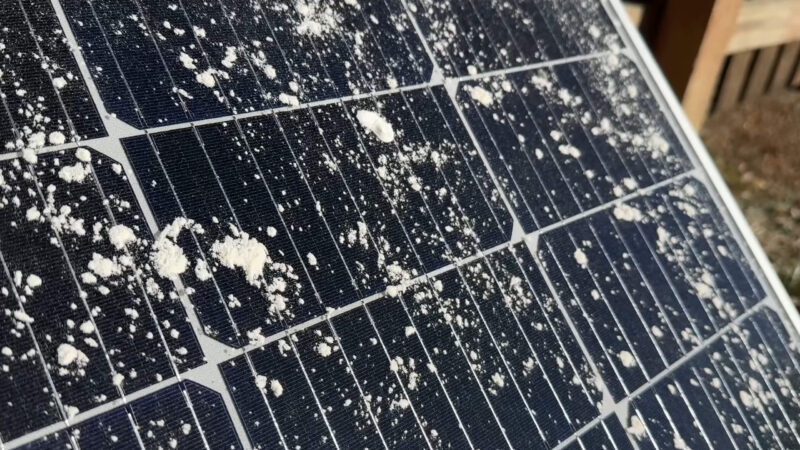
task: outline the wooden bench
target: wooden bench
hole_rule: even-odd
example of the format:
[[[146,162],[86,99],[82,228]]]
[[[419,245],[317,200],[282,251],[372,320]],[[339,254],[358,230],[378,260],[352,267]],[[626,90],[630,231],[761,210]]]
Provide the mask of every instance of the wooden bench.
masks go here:
[[[683,106],[692,123],[699,128],[710,113],[732,107],[741,101],[781,89],[800,88],[800,0],[645,0],[625,4],[631,18],[637,24],[676,93],[682,100]]]

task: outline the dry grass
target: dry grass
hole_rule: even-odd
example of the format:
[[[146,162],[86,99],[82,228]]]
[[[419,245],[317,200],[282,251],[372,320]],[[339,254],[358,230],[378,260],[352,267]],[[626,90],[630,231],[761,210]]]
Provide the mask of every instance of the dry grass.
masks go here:
[[[701,133],[703,139],[738,201],[750,224],[787,288],[796,301],[800,298],[800,92],[789,92],[769,96],[746,103],[736,109],[718,113],[709,119]]]

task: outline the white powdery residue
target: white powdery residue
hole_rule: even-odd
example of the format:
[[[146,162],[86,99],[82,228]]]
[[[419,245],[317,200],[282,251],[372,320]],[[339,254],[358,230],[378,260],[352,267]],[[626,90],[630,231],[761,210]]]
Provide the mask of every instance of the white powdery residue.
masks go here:
[[[505,385],[505,376],[501,374],[497,372],[493,374],[491,378],[494,385],[498,388],[503,388]]]
[[[257,374],[255,377],[255,381],[256,387],[262,390],[266,388],[268,382],[268,378],[267,377],[263,375]]]
[[[270,238],[275,237],[277,234],[277,229],[271,226],[268,226],[266,230],[267,234]]]
[[[318,262],[316,256],[312,253],[309,252],[306,256],[307,258],[308,264],[311,266],[317,266]]]
[[[83,147],[79,148],[75,151],[75,155],[78,159],[79,160],[85,163],[87,163],[91,161],[91,154],[89,150]]]
[[[276,70],[273,65],[267,64],[263,67],[263,71],[265,75],[266,75],[268,79],[273,80],[277,78],[277,75]]]
[[[579,149],[571,145],[558,145],[559,152],[563,154],[571,157],[577,159],[581,157],[581,153]]]
[[[96,275],[101,278],[107,278],[121,273],[121,266],[115,261],[105,257],[97,253],[93,253],[91,261],[86,266]]]
[[[581,267],[581,268],[586,269],[588,265],[588,259],[585,253],[580,249],[576,249],[573,255],[576,261]]]
[[[188,261],[184,253],[182,248],[170,240],[165,238],[160,238],[154,243],[151,255],[151,259],[158,274],[163,277],[172,279],[185,272],[188,266]]]
[[[91,334],[94,332],[95,328],[92,322],[88,320],[81,324],[79,328],[82,333],[87,334]]]
[[[228,46],[226,49],[225,57],[221,62],[223,66],[230,69],[234,66],[238,58],[237,51],[236,47]]]
[[[51,145],[60,145],[65,143],[66,142],[66,138],[64,134],[62,132],[58,131],[54,131],[49,134],[48,139]]]
[[[270,261],[268,252],[266,247],[255,239],[250,237],[246,232],[235,230],[235,236],[226,236],[224,240],[215,242],[212,246],[212,254],[217,261],[225,267],[232,270],[239,269],[244,271],[247,281],[252,285],[257,286],[262,275],[265,265]]]
[[[623,185],[627,188],[627,189],[632,190],[636,189],[638,186],[638,184],[633,178],[627,177],[622,180]]]
[[[57,361],[59,365],[66,367],[74,364],[78,367],[85,367],[89,362],[89,358],[84,353],[68,343],[61,343],[57,349]]]
[[[294,5],[302,20],[296,28],[297,32],[302,35],[322,36],[332,31],[336,26],[336,17],[333,11],[330,7],[323,7],[317,3],[307,3],[303,1],[299,1]]]
[[[333,351],[332,347],[327,343],[323,342],[316,345],[315,349],[318,354],[323,357],[327,357],[331,355]]]
[[[194,60],[191,56],[183,52],[178,56],[180,61],[186,69],[193,70],[197,69],[196,64],[195,66]]]
[[[206,281],[212,277],[212,275],[209,269],[208,265],[205,260],[197,259],[195,265],[194,272],[197,278],[201,281]]]
[[[115,163],[113,164],[112,165],[112,169],[115,174],[120,175],[122,172],[122,167],[120,164],[116,163]]]
[[[80,162],[76,162],[73,166],[64,166],[59,170],[58,175],[60,178],[68,183],[81,183],[85,180],[86,176],[89,172],[89,170],[84,164]]]
[[[654,325],[654,326],[651,327],[651,332],[654,337],[658,339],[659,338],[663,337],[663,331],[659,327]]]
[[[414,335],[416,333],[416,329],[412,326],[406,326],[404,330],[406,338],[407,337]]]
[[[208,69],[204,71],[197,74],[195,78],[197,82],[209,88],[214,88],[216,85],[216,81],[214,76],[215,70],[213,69]]]
[[[395,133],[391,124],[382,116],[374,111],[364,110],[359,110],[356,115],[360,125],[375,135],[381,142],[388,143],[394,141]]]
[[[93,273],[89,272],[85,272],[81,274],[81,282],[88,285],[93,285],[97,283],[97,278]]]
[[[63,89],[67,85],[67,81],[62,77],[55,77],[57,78],[53,78],[52,82],[54,87],[59,90]]]
[[[482,105],[486,107],[491,106],[493,102],[493,97],[492,93],[480,86],[476,86],[472,87],[468,87],[469,92],[472,99],[478,102]]]
[[[284,391],[282,384],[276,379],[273,379],[271,380],[270,381],[270,389],[275,397],[281,397]]]
[[[615,217],[619,220],[623,221],[632,222],[638,222],[642,220],[643,216],[641,212],[637,209],[626,204],[623,204],[616,206],[613,212]]]
[[[299,106],[300,103],[298,97],[294,95],[292,95],[285,93],[281,93],[278,97],[279,101],[284,104],[290,106],[294,107]]]
[[[37,288],[41,286],[42,282],[42,280],[38,275],[34,274],[29,274],[26,279],[26,285],[31,288]]]
[[[124,249],[127,245],[136,240],[136,237],[132,229],[122,224],[118,224],[111,227],[108,231],[109,240],[114,247],[119,250]]]
[[[30,164],[34,164],[38,161],[38,157],[34,149],[33,149],[29,147],[22,150],[22,157],[26,162]]]
[[[635,367],[637,364],[636,360],[632,353],[626,350],[622,350],[624,351],[619,352],[618,356],[623,366],[629,368]]]
[[[201,39],[205,38],[207,34],[206,33],[205,29],[195,26],[192,27],[194,33],[196,37]]]
[[[630,434],[638,440],[644,439],[647,435],[647,431],[645,426],[642,420],[635,414],[630,417],[630,423],[627,429],[628,433]]]
[[[14,318],[19,321],[25,323],[33,323],[34,319],[25,312],[21,310],[17,310],[13,312],[13,314]]]

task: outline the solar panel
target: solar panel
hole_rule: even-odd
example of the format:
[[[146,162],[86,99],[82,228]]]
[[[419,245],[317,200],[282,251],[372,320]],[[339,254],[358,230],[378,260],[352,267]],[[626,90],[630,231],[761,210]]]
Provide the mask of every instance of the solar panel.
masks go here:
[[[7,448],[659,448],[794,448],[800,439],[800,362],[795,325],[798,317],[704,150],[684,120],[655,65],[613,1],[595,0],[355,0],[278,2],[262,0],[14,0],[0,4],[0,133],[7,151],[0,156],[0,302],[0,447]]]

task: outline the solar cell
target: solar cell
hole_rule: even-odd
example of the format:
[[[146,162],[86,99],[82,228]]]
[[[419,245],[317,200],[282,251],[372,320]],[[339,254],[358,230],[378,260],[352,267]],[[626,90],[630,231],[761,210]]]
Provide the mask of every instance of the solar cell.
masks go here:
[[[704,153],[692,139],[646,54],[617,17],[617,4],[600,1],[363,0],[275,2],[256,0],[165,1],[155,0],[94,1],[17,0],[1,6],[0,133],[9,152],[0,156],[0,446],[7,448],[662,448],[792,448],[799,441],[800,361],[793,313],[741,223]]]

